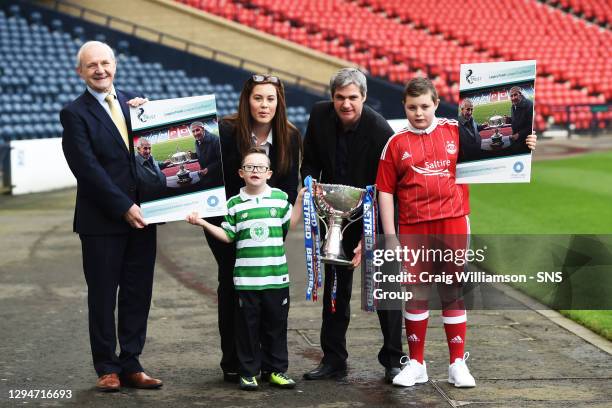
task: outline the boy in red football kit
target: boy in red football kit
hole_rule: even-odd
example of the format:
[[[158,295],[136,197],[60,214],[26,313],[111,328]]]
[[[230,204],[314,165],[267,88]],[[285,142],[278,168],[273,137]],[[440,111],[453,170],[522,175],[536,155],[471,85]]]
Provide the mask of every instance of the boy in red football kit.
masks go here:
[[[469,198],[467,185],[455,185],[455,172],[459,149],[459,134],[457,121],[434,117],[439,103],[437,92],[429,79],[415,78],[405,86],[403,102],[409,126],[390,138],[381,155],[376,182],[379,193],[378,200],[384,235],[395,235],[394,210],[394,194],[397,198],[399,209],[399,234],[444,237],[445,247],[454,249],[467,248],[469,232]],[[450,355],[449,380],[456,387],[475,387],[475,381],[465,363],[468,353],[464,354],[467,314],[456,283],[437,287],[443,306],[442,316]],[[424,344],[429,314],[427,300],[430,284],[422,284],[415,287],[415,301],[406,302],[404,317],[410,358],[400,373],[393,380],[393,385],[410,386],[428,381],[424,353]],[[525,142],[531,149],[535,148],[535,135],[530,135]],[[450,300],[451,306],[444,306]]]

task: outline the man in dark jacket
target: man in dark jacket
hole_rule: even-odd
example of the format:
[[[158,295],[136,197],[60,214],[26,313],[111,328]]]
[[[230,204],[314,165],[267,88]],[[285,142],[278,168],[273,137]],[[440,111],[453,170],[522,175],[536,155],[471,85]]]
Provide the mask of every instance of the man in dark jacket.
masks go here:
[[[94,367],[98,375],[96,388],[101,391],[119,391],[121,386],[141,388],[159,388],[162,382],[145,374],[139,360],[145,342],[148,316],[151,300],[156,247],[156,230],[154,225],[146,225],[139,206],[139,189],[130,139],[130,119],[127,101],[136,96],[116,90],[113,85],[116,63],[112,49],[106,44],[96,41],[84,43],[77,55],[77,72],[86,83],[88,89],[59,113],[63,129],[62,146],[66,160],[77,181],[77,192],[73,231],[78,233],[81,241],[84,273],[88,291],[89,333]],[[119,322],[115,324],[115,305]],[[117,339],[121,353],[116,354]]]
[[[366,78],[359,70],[352,68],[340,69],[330,80],[332,102],[318,102],[312,109],[304,141],[304,155],[301,171],[302,179],[311,176],[321,183],[341,184],[364,188],[375,183],[380,155],[393,130],[382,116],[364,104],[367,92]],[[346,375],[348,353],[346,349],[346,333],[350,319],[350,304],[353,274],[353,268],[325,265],[325,277],[323,303],[323,318],[320,339],[324,356],[319,366],[303,375],[306,380],[313,380],[340,377]],[[383,345],[378,355],[379,362],[385,367],[385,377],[388,382],[399,372],[400,360],[403,355],[401,338],[402,314],[400,310],[379,310],[378,315],[384,338]],[[362,222],[354,222],[344,233],[342,243],[346,254],[355,254],[352,264],[357,265],[360,258],[360,242],[362,234]],[[335,274],[337,278],[336,311],[331,311],[331,295]]]
[[[137,151],[135,155],[136,163],[136,169],[139,181],[142,201],[147,201],[159,198],[166,192],[167,183],[166,177],[161,170],[166,167],[170,163],[169,161],[157,162],[151,154],[151,143],[143,137],[137,140],[136,147]]]
[[[526,138],[533,132],[533,102],[524,96],[520,87],[515,86],[510,89],[510,97],[512,104],[510,122],[512,126],[512,144],[510,148],[513,154],[530,153],[530,149],[526,146]]]
[[[473,117],[473,103],[468,99],[464,99],[460,105],[460,114],[458,118],[460,142],[459,157],[459,161],[466,161],[484,158],[482,149],[481,148],[482,140],[479,132],[487,127],[487,123],[479,125],[476,122]]]
[[[207,131],[203,123],[199,122],[193,122],[190,126],[190,130],[195,139],[195,147],[197,154],[200,167],[199,174],[200,180],[200,185],[204,185],[208,188],[223,186],[223,178],[221,166],[221,150],[219,137],[212,133]]]

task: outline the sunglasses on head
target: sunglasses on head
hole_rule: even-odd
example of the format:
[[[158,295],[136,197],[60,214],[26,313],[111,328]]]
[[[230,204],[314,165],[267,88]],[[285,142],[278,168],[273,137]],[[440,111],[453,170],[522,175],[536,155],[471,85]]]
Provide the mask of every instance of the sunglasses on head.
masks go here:
[[[280,84],[280,80],[277,76],[268,75],[254,74],[251,79],[256,83],[267,83]]]

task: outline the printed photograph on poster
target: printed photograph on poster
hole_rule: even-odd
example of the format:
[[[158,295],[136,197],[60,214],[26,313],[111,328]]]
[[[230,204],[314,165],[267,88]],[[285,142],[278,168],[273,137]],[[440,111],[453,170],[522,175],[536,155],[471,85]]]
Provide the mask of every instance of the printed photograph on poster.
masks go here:
[[[457,183],[495,183],[530,182],[531,152],[524,141],[533,130],[535,92],[536,60],[469,64],[462,64],[460,74],[460,101],[458,114],[460,145],[457,169]]]
[[[142,196],[141,208],[146,221],[150,223],[184,220],[192,211],[196,211],[203,217],[219,216],[227,213],[217,115],[214,95],[190,97],[146,102],[138,108],[132,108],[131,122],[134,133],[134,145],[136,168]]]

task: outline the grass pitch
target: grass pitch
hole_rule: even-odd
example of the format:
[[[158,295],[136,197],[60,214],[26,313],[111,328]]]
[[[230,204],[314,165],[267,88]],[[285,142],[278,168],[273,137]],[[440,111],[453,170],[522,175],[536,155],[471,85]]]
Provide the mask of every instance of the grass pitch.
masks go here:
[[[482,105],[478,105],[474,106],[473,116],[478,125],[488,121],[492,116],[499,115],[503,116],[504,115],[511,116],[511,101],[506,101],[491,103]]]
[[[171,140],[158,143],[152,145],[152,154],[156,160],[161,161],[167,159],[178,150],[179,151],[187,152],[188,151],[195,152],[195,140],[192,136],[185,137]]]
[[[609,168],[612,161],[612,152],[605,152],[558,160],[532,163],[532,180],[530,184],[476,184],[470,186],[471,216],[471,229],[474,234],[598,234],[612,235],[612,173]],[[562,310],[561,312],[612,341],[612,310]],[[531,248],[526,251],[517,253],[517,265],[538,254],[538,248]],[[591,282],[594,293],[610,283],[605,282]],[[534,285],[528,293],[542,301],[547,302],[537,294],[540,288]]]
[[[612,160],[612,152],[594,153],[577,157],[532,163],[531,184],[475,184],[470,186],[470,199],[472,211],[471,224],[473,233],[490,234],[612,234],[612,171],[610,171]]]
[[[566,316],[612,341],[612,311],[588,310],[562,310],[561,313]]]

